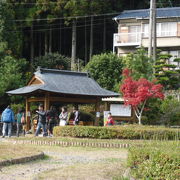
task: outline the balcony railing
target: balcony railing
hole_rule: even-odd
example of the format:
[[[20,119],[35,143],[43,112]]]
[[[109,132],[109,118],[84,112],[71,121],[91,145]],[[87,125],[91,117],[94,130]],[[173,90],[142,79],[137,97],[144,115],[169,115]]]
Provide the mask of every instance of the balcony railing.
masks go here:
[[[142,32],[138,32],[134,33],[115,33],[114,36],[114,47],[117,46],[137,46],[141,44],[141,39],[144,38],[148,38],[149,33],[144,32],[140,33]],[[164,31],[160,32],[157,32],[157,38],[164,37],[173,37],[180,36],[180,32],[174,31]]]
[[[140,45],[141,41],[141,33],[115,33],[114,36],[114,46],[125,46],[132,45],[130,46],[135,45]]]

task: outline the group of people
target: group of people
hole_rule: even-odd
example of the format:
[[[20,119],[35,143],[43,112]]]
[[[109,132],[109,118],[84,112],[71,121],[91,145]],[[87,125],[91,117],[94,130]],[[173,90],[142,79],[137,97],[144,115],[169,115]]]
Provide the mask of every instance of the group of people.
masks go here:
[[[40,104],[37,111],[36,109],[36,113],[37,125],[36,129],[35,136],[38,136],[40,132],[40,131],[42,128],[43,136],[52,136],[54,126],[59,125],[59,126],[63,126],[67,125],[69,120],[72,120],[74,125],[78,125],[79,121],[79,116],[80,114],[77,108],[74,107],[72,113],[68,113],[67,108],[68,107],[63,107],[61,108],[61,112],[59,116],[58,115],[54,106],[51,106],[50,110],[46,111],[44,109],[43,104]],[[17,137],[19,136],[21,128],[22,127],[23,134],[25,137],[26,129],[26,118],[25,112],[21,109],[19,109],[17,114],[15,115],[9,105],[3,112],[1,118],[2,123],[3,121],[2,135],[3,133],[2,137],[4,138],[6,134],[7,129],[8,131],[8,137],[10,137],[11,136],[12,126],[13,123],[16,123],[17,130],[16,133]]]

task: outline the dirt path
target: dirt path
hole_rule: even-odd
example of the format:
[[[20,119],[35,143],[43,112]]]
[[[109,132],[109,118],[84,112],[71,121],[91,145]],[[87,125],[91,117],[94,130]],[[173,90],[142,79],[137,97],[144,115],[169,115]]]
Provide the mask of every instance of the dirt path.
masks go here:
[[[127,158],[127,150],[119,149],[105,149],[89,148],[67,147],[66,148],[60,147],[56,147],[42,146],[37,148],[43,151],[49,157],[45,159],[24,164],[8,166],[1,169],[0,174],[0,180],[25,180],[32,179],[30,180],[43,179],[95,179],[111,179],[111,176],[116,176],[124,171],[122,164]],[[97,173],[98,168],[102,170]],[[111,173],[108,176],[109,171]],[[82,171],[82,173],[79,172]]]

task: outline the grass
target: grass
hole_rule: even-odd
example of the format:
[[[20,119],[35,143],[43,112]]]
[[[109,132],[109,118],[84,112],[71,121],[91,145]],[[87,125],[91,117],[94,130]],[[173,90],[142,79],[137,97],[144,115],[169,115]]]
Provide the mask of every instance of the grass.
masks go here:
[[[37,150],[36,148],[32,147],[27,147],[20,145],[10,144],[12,145],[1,143],[0,144],[0,161],[4,160],[8,160],[18,158],[34,155],[36,155],[38,151]]]

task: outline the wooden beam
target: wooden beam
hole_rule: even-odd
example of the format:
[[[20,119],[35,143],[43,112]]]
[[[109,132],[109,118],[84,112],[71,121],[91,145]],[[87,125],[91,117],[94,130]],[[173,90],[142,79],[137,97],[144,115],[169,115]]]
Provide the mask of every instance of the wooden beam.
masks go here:
[[[26,113],[25,111],[26,119],[26,129],[27,131],[30,130],[31,126],[30,115],[30,102],[29,104],[27,97],[26,99]]]
[[[44,102],[45,100],[45,98],[43,97],[34,97],[32,98],[28,98],[28,102]]]
[[[96,117],[95,122],[95,126],[98,126],[99,125],[100,113],[100,99],[98,98],[97,97],[95,107]]]
[[[92,104],[96,103],[96,99],[88,99],[78,98],[74,98],[60,97],[50,97],[50,102],[62,102],[77,103],[81,103]]]
[[[50,100],[49,92],[48,91],[45,95],[44,108],[45,111],[49,110]]]

